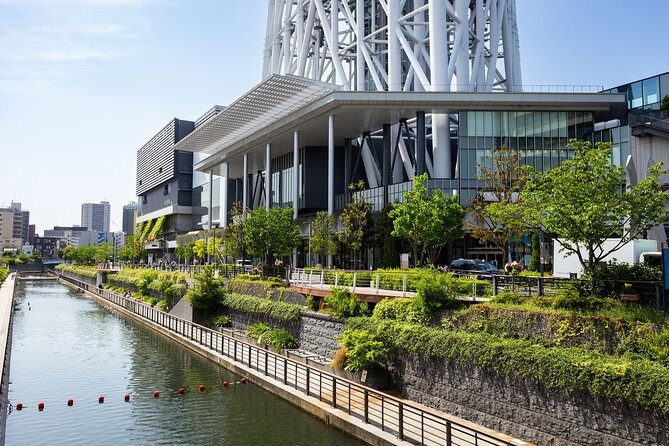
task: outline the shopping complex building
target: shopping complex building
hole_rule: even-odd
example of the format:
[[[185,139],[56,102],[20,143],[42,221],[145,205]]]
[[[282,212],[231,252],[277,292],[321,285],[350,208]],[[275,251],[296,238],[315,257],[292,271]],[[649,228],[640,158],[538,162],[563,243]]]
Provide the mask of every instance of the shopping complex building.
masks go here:
[[[167,218],[170,238],[179,232],[227,226],[233,204],[240,201],[252,209],[264,206],[291,208],[306,240],[296,255],[297,267],[311,263],[306,251],[311,219],[321,209],[336,215],[352,197],[346,185],[362,181],[366,188],[361,193],[377,213],[400,200],[411,187],[414,176],[429,173],[428,188],[455,194],[466,207],[481,187],[476,166],[491,164],[491,149],[503,146],[519,150],[523,162],[543,171],[556,166],[571,155],[568,139],[613,142],[613,160],[642,176],[649,161],[645,155],[629,158],[651,141],[651,159],[661,161],[660,146],[667,143],[661,112],[651,110],[668,92],[667,74],[641,82],[641,116],[658,113],[652,121],[642,118],[631,123],[631,109],[638,108],[636,83],[607,91],[598,86],[526,88],[522,84],[518,35],[514,0],[438,1],[310,1],[270,0],[262,82],[226,107],[215,107],[198,120],[182,126],[176,119],[138,152],[137,187],[140,208],[138,222]],[[501,258],[502,253],[467,237],[450,247],[447,257]],[[382,250],[370,239],[363,252],[361,267],[379,266]]]

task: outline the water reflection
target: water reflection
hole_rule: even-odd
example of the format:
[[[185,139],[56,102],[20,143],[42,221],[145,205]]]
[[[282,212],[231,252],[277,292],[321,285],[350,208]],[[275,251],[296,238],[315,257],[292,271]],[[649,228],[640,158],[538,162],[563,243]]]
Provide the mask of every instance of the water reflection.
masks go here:
[[[223,381],[238,381],[239,377],[227,370],[200,357],[136,322],[122,317],[59,284],[42,282],[17,283],[16,296],[22,308],[15,314],[11,366],[10,403],[23,402],[27,408],[20,412],[14,410],[8,418],[6,444],[131,445],[339,445],[362,444],[254,385],[222,386]],[[45,402],[44,412],[37,412],[37,401]],[[122,400],[126,392],[132,397],[128,404]],[[98,395],[105,395],[105,404],[98,404]],[[74,406],[68,407],[66,403],[69,398],[74,398]],[[205,384],[206,392],[198,392],[199,384]],[[177,393],[179,386],[186,389],[184,396]],[[158,399],[153,397],[154,390],[161,392]]]

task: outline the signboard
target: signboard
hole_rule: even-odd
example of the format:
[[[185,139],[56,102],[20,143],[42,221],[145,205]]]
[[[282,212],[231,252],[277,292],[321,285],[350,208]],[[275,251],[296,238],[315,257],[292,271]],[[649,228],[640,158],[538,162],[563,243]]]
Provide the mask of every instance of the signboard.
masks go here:
[[[409,253],[401,253],[400,256],[400,269],[409,269]]]

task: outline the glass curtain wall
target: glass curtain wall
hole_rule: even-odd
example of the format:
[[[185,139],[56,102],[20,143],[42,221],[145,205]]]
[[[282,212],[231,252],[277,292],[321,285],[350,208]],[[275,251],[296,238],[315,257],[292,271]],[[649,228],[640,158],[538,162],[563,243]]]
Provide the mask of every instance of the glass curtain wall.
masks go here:
[[[460,171],[461,202],[465,205],[474,197],[479,186],[477,179],[480,173],[480,166],[492,168],[492,149],[504,146],[511,149],[518,149],[521,154],[521,163],[530,165],[539,171],[545,171],[555,167],[573,154],[567,145],[568,139],[575,138],[579,140],[591,139],[594,125],[592,113],[586,112],[556,112],[470,111],[459,113],[459,156],[458,163]]]
[[[291,152],[272,159],[271,176],[271,199],[272,207],[289,208],[293,208],[293,153]],[[305,158],[304,153],[305,148],[299,148],[298,182],[298,208],[303,207],[304,197],[303,167]]]

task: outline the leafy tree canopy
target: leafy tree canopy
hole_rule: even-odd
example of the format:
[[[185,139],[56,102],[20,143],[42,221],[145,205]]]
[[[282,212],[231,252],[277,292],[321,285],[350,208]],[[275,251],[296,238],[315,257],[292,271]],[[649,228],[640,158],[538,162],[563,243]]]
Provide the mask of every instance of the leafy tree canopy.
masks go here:
[[[395,205],[389,215],[393,220],[393,236],[406,239],[411,246],[416,264],[422,264],[427,253],[434,262],[442,247],[451,240],[455,240],[463,235],[463,221],[465,212],[458,202],[456,197],[445,196],[438,188],[429,196],[425,183],[428,178],[427,173],[413,178],[413,188],[404,194],[405,201]]]
[[[531,171],[528,182],[521,195],[526,204],[526,219],[553,236],[560,245],[562,250],[573,253],[577,256],[585,270],[600,263],[606,256],[618,250],[626,243],[643,235],[645,231],[669,218],[669,214],[665,209],[669,194],[662,191],[659,180],[664,171],[659,163],[648,169],[647,176],[635,185],[629,185],[625,188],[626,176],[623,168],[611,163],[611,143],[599,142],[593,148],[590,143],[571,140],[569,144],[575,152],[573,157],[562,162],[560,166],[543,173]],[[604,249],[603,243],[608,238],[620,238],[620,242],[609,249]]]
[[[268,264],[273,257],[281,257],[290,255],[298,243],[300,235],[298,227],[293,222],[293,209],[272,208],[268,210],[264,208],[259,208],[250,212],[244,221],[243,232],[246,249],[252,256],[262,258],[264,263]]]

